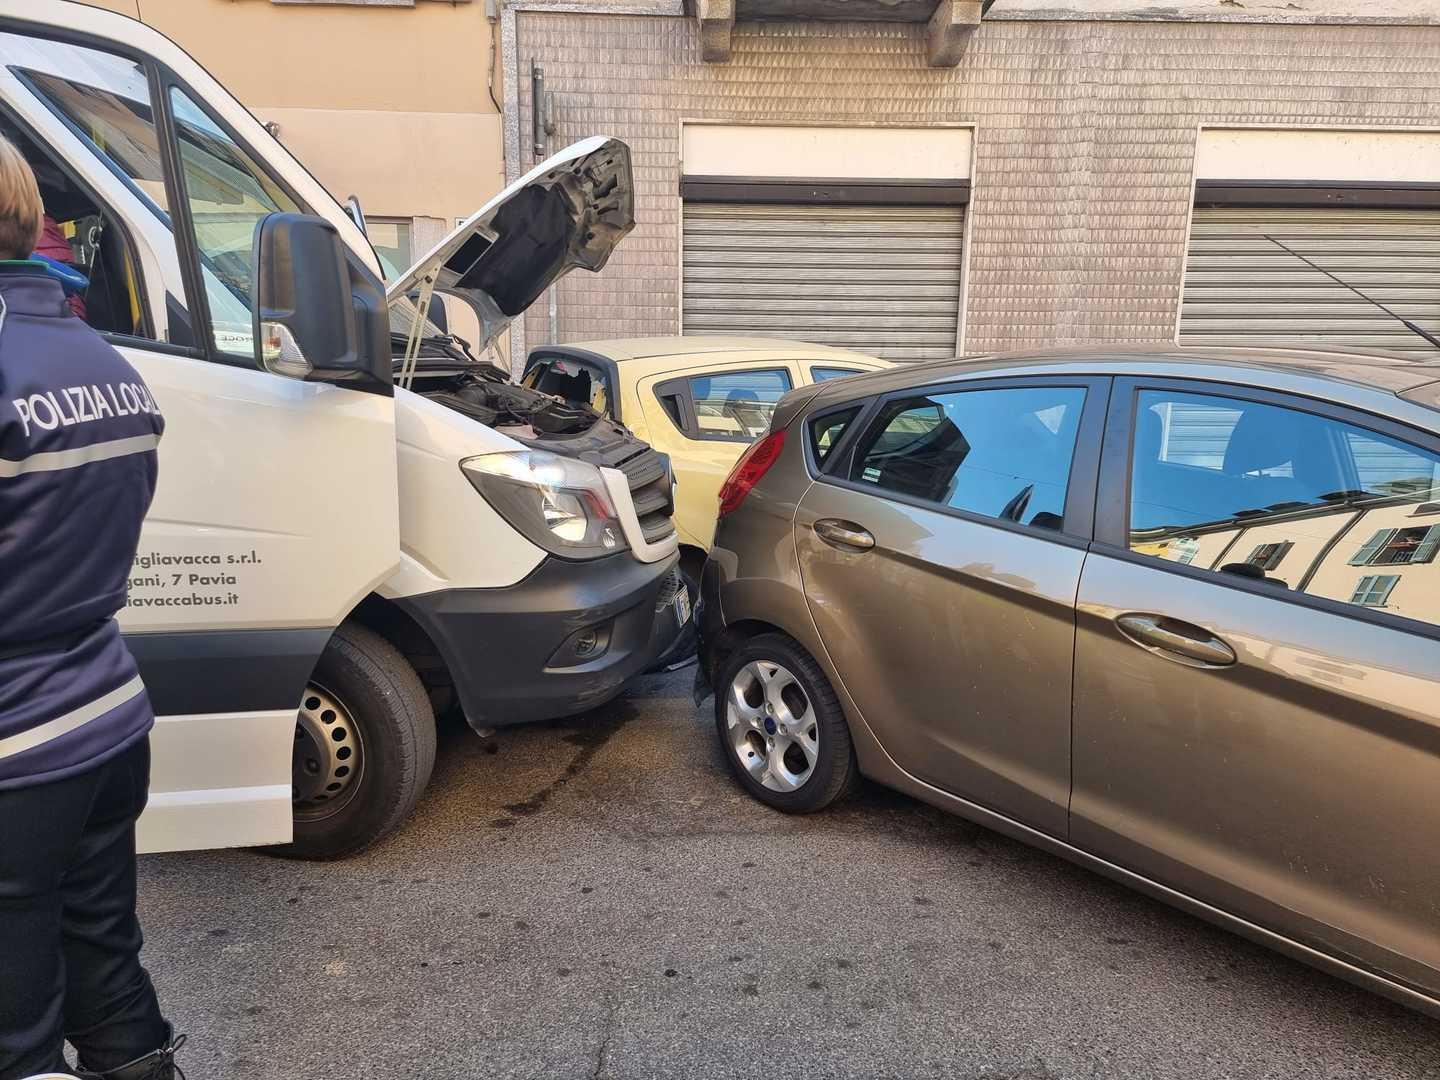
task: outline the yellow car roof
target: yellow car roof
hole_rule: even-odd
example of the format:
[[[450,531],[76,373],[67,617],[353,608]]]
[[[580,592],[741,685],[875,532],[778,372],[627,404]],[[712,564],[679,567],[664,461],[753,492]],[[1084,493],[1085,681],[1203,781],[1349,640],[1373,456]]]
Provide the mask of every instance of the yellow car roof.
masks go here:
[[[785,339],[731,336],[663,336],[564,343],[559,349],[582,349],[616,361],[671,358],[719,353],[760,352],[772,357],[797,357],[810,359],[861,362],[869,364],[885,364],[880,358],[840,348]]]

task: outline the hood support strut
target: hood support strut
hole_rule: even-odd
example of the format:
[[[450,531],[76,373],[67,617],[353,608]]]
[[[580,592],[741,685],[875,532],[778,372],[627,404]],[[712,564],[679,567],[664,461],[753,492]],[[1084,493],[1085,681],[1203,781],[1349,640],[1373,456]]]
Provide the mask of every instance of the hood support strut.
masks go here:
[[[426,272],[421,279],[416,309],[416,315],[412,322],[407,338],[400,376],[398,383],[402,389],[409,390],[413,382],[422,336],[422,328],[425,324],[439,271],[437,267]]]

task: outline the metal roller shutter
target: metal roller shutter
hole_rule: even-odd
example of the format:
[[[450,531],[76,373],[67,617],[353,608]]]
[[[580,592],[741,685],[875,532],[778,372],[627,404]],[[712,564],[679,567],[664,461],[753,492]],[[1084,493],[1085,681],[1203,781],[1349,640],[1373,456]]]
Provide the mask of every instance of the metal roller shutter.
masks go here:
[[[945,358],[956,354],[964,220],[964,206],[783,205],[686,201],[683,211],[683,329],[686,334],[729,334],[775,336],[844,347],[894,360]]]
[[[1431,333],[1440,336],[1440,209],[1273,208],[1195,207],[1191,230],[1179,338],[1186,345],[1319,345],[1440,355],[1433,347],[1396,320],[1267,239],[1271,236]]]

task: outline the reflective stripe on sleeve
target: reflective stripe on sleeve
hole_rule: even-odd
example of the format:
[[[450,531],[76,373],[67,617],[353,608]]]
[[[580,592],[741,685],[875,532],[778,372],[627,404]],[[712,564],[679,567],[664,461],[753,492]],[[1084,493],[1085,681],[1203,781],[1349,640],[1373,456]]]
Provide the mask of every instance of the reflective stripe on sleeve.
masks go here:
[[[0,459],[0,478],[11,478],[30,473],[63,470],[91,463],[150,451],[158,448],[159,434],[148,434],[103,442],[67,450],[37,453],[21,460]]]
[[[145,688],[140,676],[136,675],[120,687],[81,707],[27,730],[0,740],[0,759],[8,758],[60,737],[103,715],[107,712],[131,700],[143,692]]]

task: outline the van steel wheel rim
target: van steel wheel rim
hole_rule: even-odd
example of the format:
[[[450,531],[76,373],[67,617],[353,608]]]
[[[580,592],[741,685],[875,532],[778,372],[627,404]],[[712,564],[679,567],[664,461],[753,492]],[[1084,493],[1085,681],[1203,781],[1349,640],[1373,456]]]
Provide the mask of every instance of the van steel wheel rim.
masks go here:
[[[812,703],[794,674],[775,662],[760,660],[747,664],[735,675],[727,692],[727,730],[730,747],[743,768],[766,789],[782,792],[796,791],[811,777],[818,757],[818,723]]]
[[[298,714],[292,760],[292,800],[295,818],[306,820],[322,819],[340,811],[350,802],[358,788],[364,761],[363,743],[359,729],[351,713],[336,696],[313,683],[305,689]]]

